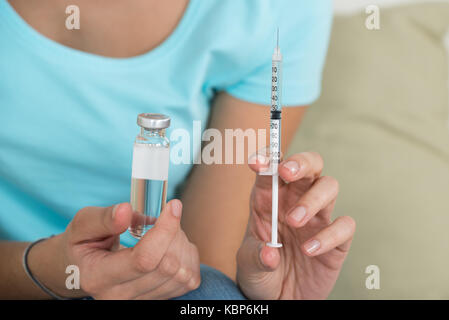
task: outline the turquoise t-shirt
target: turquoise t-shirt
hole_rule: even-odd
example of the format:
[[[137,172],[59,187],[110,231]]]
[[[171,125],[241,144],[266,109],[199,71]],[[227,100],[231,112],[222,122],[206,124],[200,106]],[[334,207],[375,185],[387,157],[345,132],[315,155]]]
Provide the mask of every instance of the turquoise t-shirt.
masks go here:
[[[172,34],[158,47],[140,56],[129,58],[110,58],[87,53],[64,46],[45,37],[28,25],[5,0],[0,0],[0,239],[31,240],[62,232],[77,211],[86,206],[108,206],[129,200],[133,141],[139,130],[136,121],[137,114],[145,112],[167,114],[172,118],[171,129],[183,128],[192,133],[193,120],[201,121],[204,131],[209,116],[210,102],[216,92],[224,91],[240,99],[264,105],[270,105],[271,59],[275,43],[276,26],[280,28],[281,49],[284,57],[283,102],[285,106],[306,105],[312,102],[319,96],[322,70],[327,47],[332,17],[331,1],[281,0],[266,1],[254,0],[191,0],[182,19]],[[172,198],[178,185],[184,181],[192,165],[170,163],[168,198]],[[134,243],[128,234],[122,237],[123,244]]]

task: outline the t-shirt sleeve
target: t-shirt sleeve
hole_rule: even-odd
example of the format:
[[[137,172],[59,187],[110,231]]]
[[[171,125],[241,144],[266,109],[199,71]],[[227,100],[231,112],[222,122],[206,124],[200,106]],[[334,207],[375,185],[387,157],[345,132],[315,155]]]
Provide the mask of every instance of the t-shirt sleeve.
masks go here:
[[[318,98],[321,92],[322,72],[327,51],[332,21],[332,0],[308,1],[286,0],[275,1],[281,8],[274,22],[280,29],[280,46],[283,57],[282,92],[282,106],[301,106],[310,104]],[[275,40],[272,47],[262,50],[269,50],[263,61],[241,80],[227,88],[226,92],[240,99],[251,102],[266,105],[270,104],[271,72],[271,55],[274,49]],[[275,34],[276,27],[272,26],[273,40]]]

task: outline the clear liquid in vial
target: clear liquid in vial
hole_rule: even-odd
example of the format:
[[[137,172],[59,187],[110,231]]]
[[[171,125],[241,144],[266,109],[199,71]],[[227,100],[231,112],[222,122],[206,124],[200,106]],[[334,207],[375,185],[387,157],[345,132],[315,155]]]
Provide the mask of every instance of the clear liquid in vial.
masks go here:
[[[130,234],[139,239],[154,225],[161,212],[165,206],[167,194],[167,180],[156,180],[132,178],[131,189],[131,205],[133,209],[133,216],[130,228],[129,227]]]

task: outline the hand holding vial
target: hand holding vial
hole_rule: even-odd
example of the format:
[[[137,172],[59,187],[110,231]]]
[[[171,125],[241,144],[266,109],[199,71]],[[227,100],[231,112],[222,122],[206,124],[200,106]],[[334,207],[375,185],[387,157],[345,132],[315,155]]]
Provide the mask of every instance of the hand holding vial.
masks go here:
[[[130,226],[133,213],[132,207],[127,202],[109,208],[93,207],[86,207],[79,211],[62,235],[60,235],[65,256],[63,265],[77,265],[80,270],[81,288],[85,295],[89,295],[97,299],[167,299],[180,296],[198,287],[200,283],[200,264],[197,248],[187,238],[180,226],[180,221],[182,213],[182,203],[178,200],[171,200],[165,207],[154,225],[133,248],[119,247],[119,236]]]

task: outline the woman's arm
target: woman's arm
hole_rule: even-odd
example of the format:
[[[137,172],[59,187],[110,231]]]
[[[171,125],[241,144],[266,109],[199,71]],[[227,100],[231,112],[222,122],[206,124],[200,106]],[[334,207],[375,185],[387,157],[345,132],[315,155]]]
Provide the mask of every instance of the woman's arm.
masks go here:
[[[182,198],[184,205],[185,214],[183,215],[182,226],[191,241],[196,244],[200,252],[201,262],[216,268],[235,280],[236,268],[236,254],[243,238],[248,221],[250,192],[255,180],[255,175],[247,166],[247,156],[245,152],[245,163],[229,165],[220,164],[208,165],[203,164],[195,166]],[[225,93],[220,93],[214,101],[209,127],[219,129],[224,139],[224,129],[255,129],[267,129],[267,143],[269,138],[269,107],[246,102],[233,97]],[[282,116],[282,148],[285,152],[307,108],[288,107],[283,109]],[[224,140],[223,142],[223,160],[224,158]],[[235,155],[235,142],[234,144],[234,157]]]
[[[50,297],[35,285],[26,274],[22,265],[22,255],[29,243],[23,242],[12,242],[2,241],[0,244],[0,255],[2,258],[2,262],[0,265],[0,299],[48,299]],[[43,273],[53,274],[52,279],[58,282],[64,283],[65,278],[55,279],[58,277],[64,275],[64,271],[57,270],[58,264],[54,262],[58,260],[58,250],[54,247],[57,242],[54,238],[35,245],[28,256],[29,265],[35,275],[39,275],[39,279],[43,279]],[[46,261],[41,264],[35,262],[38,255],[40,261]],[[45,253],[52,253],[50,256]]]

